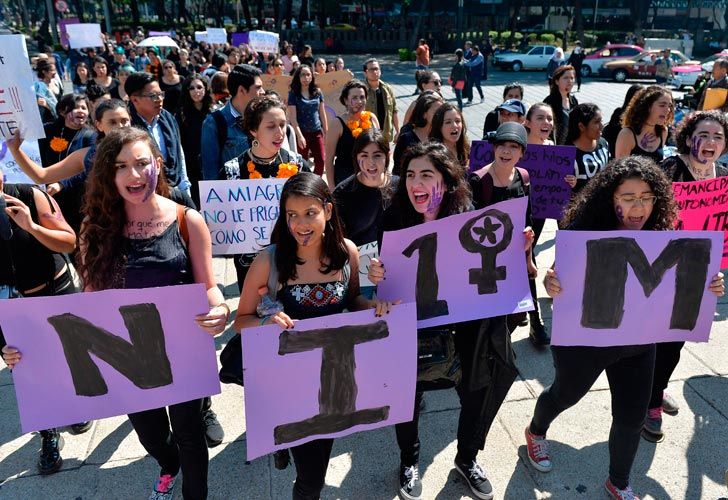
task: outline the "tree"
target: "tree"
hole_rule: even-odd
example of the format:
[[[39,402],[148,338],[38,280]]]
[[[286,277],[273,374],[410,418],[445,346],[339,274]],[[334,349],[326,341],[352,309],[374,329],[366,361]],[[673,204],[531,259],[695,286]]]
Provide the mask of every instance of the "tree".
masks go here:
[[[130,0],[130,5],[132,17],[132,23],[134,28],[135,28],[140,25],[140,16],[138,4],[138,0]]]
[[[583,13],[582,12],[582,0],[574,0],[574,21],[577,39],[583,42],[584,38]]]
[[[517,31],[518,25],[517,27],[519,14],[525,0],[512,0],[510,10],[509,8],[510,20],[509,26],[510,32],[510,36],[507,43],[508,47],[513,46],[515,39],[515,35]]]
[[[642,28],[646,20],[651,0],[632,0],[629,5],[633,21],[634,21],[634,28],[633,30],[636,35],[640,35],[642,32]]]
[[[308,0],[302,0],[298,18],[299,22],[304,21],[308,21],[309,19],[308,11],[309,9],[309,4]]]

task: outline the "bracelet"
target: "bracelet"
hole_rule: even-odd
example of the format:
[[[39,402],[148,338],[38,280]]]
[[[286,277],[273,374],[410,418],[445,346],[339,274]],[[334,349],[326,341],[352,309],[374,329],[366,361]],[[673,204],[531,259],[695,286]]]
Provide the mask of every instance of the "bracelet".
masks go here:
[[[267,315],[262,317],[260,322],[260,326],[263,326],[267,320],[272,316],[268,315]]]

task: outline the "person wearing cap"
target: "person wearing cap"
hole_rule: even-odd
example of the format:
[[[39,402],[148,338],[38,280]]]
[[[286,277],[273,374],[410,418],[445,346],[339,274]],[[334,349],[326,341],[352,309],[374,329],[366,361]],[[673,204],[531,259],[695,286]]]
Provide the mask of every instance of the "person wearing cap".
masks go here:
[[[496,111],[498,111],[498,116],[499,126],[505,123],[514,122],[522,125],[525,120],[525,116],[527,112],[527,106],[523,101],[516,99],[509,99],[496,107]]]
[[[128,63],[125,51],[123,47],[119,46],[114,50],[113,57],[113,61],[110,65],[110,70],[111,76],[118,78],[118,74],[119,68],[123,65]]]
[[[476,164],[472,165],[476,170],[470,174],[468,179],[473,195],[473,205],[478,209],[506,200],[529,196],[530,183],[528,172],[524,169],[516,166],[526,152],[528,141],[528,135],[524,126],[515,122],[506,122],[499,126],[493,139],[494,157],[492,162],[482,167]],[[537,271],[531,256],[532,249],[529,243],[526,257],[532,298],[535,309],[529,313],[532,324],[541,324],[536,296],[535,280]],[[526,212],[526,228],[524,232],[532,244],[535,235],[532,229],[531,204],[529,199]],[[508,315],[508,327],[511,332],[525,319],[525,313]],[[536,331],[532,329],[529,336],[548,336],[545,330]],[[534,338],[533,342],[543,346],[549,343],[545,338]]]
[[[503,102],[513,99],[523,101],[524,93],[523,86],[517,82],[513,82],[504,86],[503,95]],[[487,114],[484,121],[483,132],[483,139],[485,140],[487,136],[490,132],[495,132],[500,124],[499,117],[499,110],[496,108]]]

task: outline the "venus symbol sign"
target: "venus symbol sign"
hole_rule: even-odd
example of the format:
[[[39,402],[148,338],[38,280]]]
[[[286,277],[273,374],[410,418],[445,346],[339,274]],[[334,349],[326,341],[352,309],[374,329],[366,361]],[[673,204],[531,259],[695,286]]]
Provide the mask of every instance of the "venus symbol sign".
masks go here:
[[[513,233],[513,224],[508,214],[492,208],[471,219],[463,226],[459,233],[459,239],[463,248],[470,253],[477,253],[481,255],[481,268],[469,268],[469,283],[478,286],[478,294],[483,294],[497,293],[497,281],[506,280],[506,266],[496,266],[496,259],[498,254],[507,248],[511,241]]]

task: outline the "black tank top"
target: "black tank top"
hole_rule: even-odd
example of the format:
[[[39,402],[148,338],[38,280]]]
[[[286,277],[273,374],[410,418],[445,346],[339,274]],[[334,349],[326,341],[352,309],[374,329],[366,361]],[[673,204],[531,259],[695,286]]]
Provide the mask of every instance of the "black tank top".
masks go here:
[[[633,134],[635,142],[635,147],[631,150],[630,155],[636,155],[651,158],[658,166],[663,160],[663,143],[662,136],[660,136],[660,143],[658,147],[655,151],[650,152],[645,150],[640,147],[638,140],[637,134],[630,127],[630,130]]]
[[[194,283],[189,256],[176,220],[159,236],[143,239],[124,238],[126,261],[124,268],[124,282],[122,288],[143,288],[167,286]]]
[[[283,305],[285,313],[293,319],[306,319],[342,313],[348,304],[348,291],[350,275],[350,266],[348,261],[342,270],[343,279],[324,283],[284,285],[278,292],[277,298]]]
[[[341,122],[342,130],[342,134],[337,143],[335,155],[334,167],[335,185],[337,185],[355,173],[352,157],[352,153],[354,142],[354,138],[350,130],[342,118],[338,116],[336,118]]]

